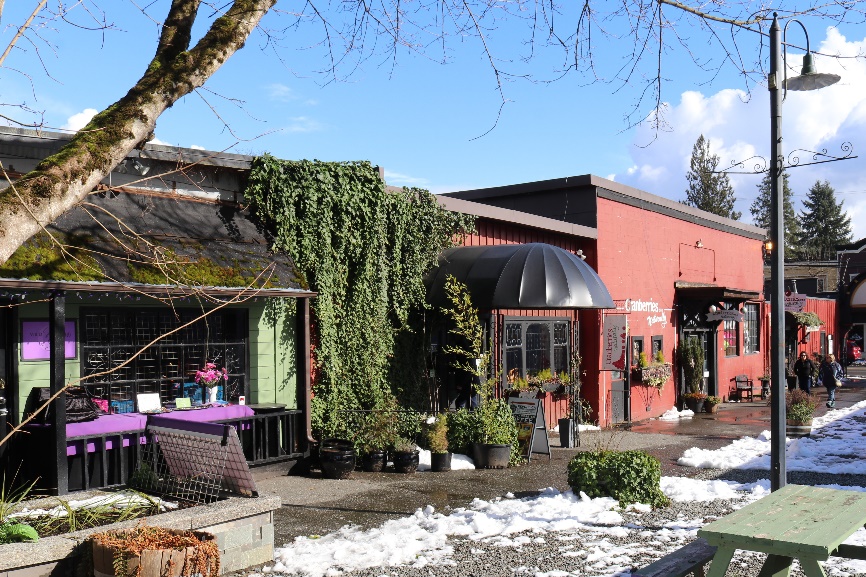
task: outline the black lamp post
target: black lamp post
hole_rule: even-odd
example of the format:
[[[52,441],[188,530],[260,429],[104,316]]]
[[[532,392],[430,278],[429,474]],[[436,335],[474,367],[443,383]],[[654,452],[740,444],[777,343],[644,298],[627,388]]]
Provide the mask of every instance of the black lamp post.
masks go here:
[[[784,264],[785,236],[784,217],[782,129],[782,106],[787,90],[802,91],[819,89],[839,81],[839,75],[817,73],[809,47],[808,35],[804,26],[796,19],[786,23],[783,36],[775,12],[770,34],[770,71],[768,77],[771,113],[771,225],[770,238],[773,248],[771,256],[771,341],[770,346],[771,370],[771,490],[776,491],[787,483],[785,455],[785,397],[786,385],[784,311]],[[786,53],[780,49],[787,34],[787,26],[792,22],[799,24],[806,36],[806,51],[801,75],[787,80]],[[778,77],[780,70],[784,75],[781,83]],[[782,57],[782,65],[780,69],[779,62],[780,53]]]

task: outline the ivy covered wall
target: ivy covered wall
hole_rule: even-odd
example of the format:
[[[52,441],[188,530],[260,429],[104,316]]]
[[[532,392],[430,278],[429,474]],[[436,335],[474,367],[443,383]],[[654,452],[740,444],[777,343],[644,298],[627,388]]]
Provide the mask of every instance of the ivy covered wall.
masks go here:
[[[435,264],[438,255],[473,228],[471,217],[445,211],[427,190],[412,188],[388,191],[377,170],[367,162],[283,161],[268,155],[255,158],[245,195],[276,248],[290,254],[301,277],[301,284],[319,294],[312,302],[316,331],[315,360],[317,376],[314,386],[313,424],[328,434],[340,433],[339,424],[349,412],[376,406],[392,395],[409,396],[420,387],[420,375],[410,376],[397,365],[412,363],[403,351],[398,359],[394,354],[397,335],[410,329],[410,316],[424,307],[423,274]]]

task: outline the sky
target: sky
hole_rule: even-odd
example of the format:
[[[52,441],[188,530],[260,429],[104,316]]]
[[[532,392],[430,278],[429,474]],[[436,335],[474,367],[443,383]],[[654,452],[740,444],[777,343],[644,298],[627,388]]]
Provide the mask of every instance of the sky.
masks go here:
[[[267,152],[285,159],[366,160],[383,167],[389,185],[424,187],[436,193],[504,185],[592,173],[674,200],[684,199],[689,158],[698,135],[707,136],[722,168],[751,157],[769,155],[769,97],[760,71],[752,75],[752,83],[725,62],[717,44],[733,32],[717,27],[715,37],[672,9],[666,13],[691,46],[691,53],[677,43],[663,51],[662,92],[667,124],[658,132],[641,119],[652,118],[651,94],[641,103],[645,85],[640,80],[653,73],[654,60],[645,54],[643,64],[627,77],[633,43],[622,20],[614,18],[598,22],[614,37],[606,39],[595,28],[593,59],[582,53],[577,61],[583,74],[561,74],[574,57],[536,44],[530,62],[528,15],[489,21],[484,36],[495,62],[502,68],[501,89],[481,43],[470,35],[454,35],[442,46],[420,32],[415,40],[424,50],[385,51],[383,38],[370,34],[364,44],[379,46],[360,63],[349,57],[335,77],[319,73],[329,62],[321,47],[321,27],[314,23],[293,28],[289,5],[280,4],[262,23],[269,34],[258,33],[214,75],[205,88],[182,99],[160,118],[155,132],[158,143],[258,155]],[[166,0],[138,5],[130,0],[105,3],[81,0],[64,22],[37,17],[35,28],[17,43],[0,70],[0,113],[8,122],[43,122],[46,128],[74,130],[123,95],[143,72],[153,54],[159,22],[166,15]],[[783,150],[804,149],[842,156],[843,143],[851,142],[854,156],[866,148],[861,138],[866,117],[866,61],[850,57],[866,52],[866,25],[834,24],[824,18],[803,18],[819,70],[843,75],[841,83],[815,92],[790,92],[784,105]],[[817,180],[829,180],[852,219],[855,240],[866,236],[866,175],[863,158],[791,169],[790,176],[796,209]],[[1,44],[6,47],[36,1],[6,3],[0,24]],[[739,209],[748,223],[760,176],[731,174]],[[745,68],[760,59],[766,67],[767,49],[760,50],[757,33],[737,32]],[[792,48],[788,64],[793,76],[801,64],[802,50]],[[558,21],[566,32],[575,28],[576,14],[564,12]],[[805,40],[800,27],[789,28],[788,42],[801,47]],[[90,30],[98,19],[109,24],[108,30]],[[801,153],[800,163],[808,162],[811,154]]]

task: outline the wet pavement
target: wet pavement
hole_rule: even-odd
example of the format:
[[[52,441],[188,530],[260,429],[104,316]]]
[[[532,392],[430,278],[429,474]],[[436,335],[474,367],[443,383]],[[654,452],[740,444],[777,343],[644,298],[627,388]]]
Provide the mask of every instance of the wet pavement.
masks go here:
[[[677,460],[687,448],[696,447],[716,449],[744,436],[756,436],[770,428],[770,407],[767,400],[751,402],[721,404],[717,414],[699,414],[693,418],[674,421],[650,420],[605,430],[581,433],[581,447],[562,449],[557,434],[550,433],[551,456],[534,454],[530,462],[522,466],[503,470],[463,470],[444,473],[419,473],[411,474],[354,472],[348,480],[325,480],[315,470],[305,475],[291,475],[278,467],[256,471],[258,491],[280,495],[283,505],[275,514],[275,541],[278,547],[302,535],[322,535],[349,524],[365,527],[377,526],[386,520],[412,514],[419,508],[431,505],[441,511],[466,506],[475,498],[490,499],[511,493],[518,496],[534,494],[548,486],[567,491],[567,464],[578,451],[597,449],[642,449],[661,460],[663,475],[707,478],[714,473],[678,466]],[[866,368],[850,368],[845,384],[837,393],[837,408],[847,407],[866,398]],[[817,415],[825,414],[826,390],[820,386],[815,392],[821,401]]]

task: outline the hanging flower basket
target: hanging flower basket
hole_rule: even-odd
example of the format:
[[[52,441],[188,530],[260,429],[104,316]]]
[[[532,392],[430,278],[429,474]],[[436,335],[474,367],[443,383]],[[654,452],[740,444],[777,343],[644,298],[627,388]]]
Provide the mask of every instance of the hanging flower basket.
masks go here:
[[[642,384],[648,386],[652,386],[661,389],[665,382],[671,379],[672,375],[672,365],[668,363],[654,364],[644,367],[636,369],[637,376]]]

